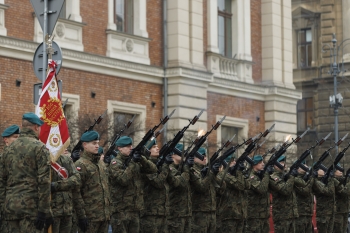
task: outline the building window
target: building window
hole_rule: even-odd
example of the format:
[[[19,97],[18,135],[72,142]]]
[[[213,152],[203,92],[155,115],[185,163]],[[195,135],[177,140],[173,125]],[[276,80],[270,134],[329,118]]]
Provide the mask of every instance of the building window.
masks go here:
[[[218,0],[218,41],[219,53],[227,57],[232,58],[232,8],[231,1],[233,0]]]
[[[221,144],[225,143],[233,137],[233,135],[236,135],[232,142],[231,141],[231,145],[237,145],[238,143],[239,128],[230,126],[222,125],[221,128]]]
[[[301,68],[307,67],[311,67],[312,59],[312,33],[311,29],[303,29],[298,31],[298,57],[298,67]]]
[[[303,131],[307,129],[308,127],[311,128],[313,127],[313,98],[303,98],[303,99],[298,101],[297,106],[297,112],[298,120],[297,118],[298,131]]]
[[[114,19],[117,26],[117,31],[124,32],[131,34],[133,34],[133,0],[115,0],[114,4],[115,6],[115,15]]]

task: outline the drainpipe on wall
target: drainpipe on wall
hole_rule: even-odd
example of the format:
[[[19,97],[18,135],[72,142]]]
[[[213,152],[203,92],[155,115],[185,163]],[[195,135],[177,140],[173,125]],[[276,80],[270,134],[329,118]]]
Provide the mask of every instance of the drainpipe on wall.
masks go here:
[[[167,33],[167,0],[163,0],[163,69],[164,71],[163,80],[164,108],[163,116],[166,116],[168,113],[168,80],[166,76],[166,72],[168,64],[168,43],[167,38],[168,40]],[[163,143],[164,145],[167,141],[167,123],[164,127],[163,134]]]

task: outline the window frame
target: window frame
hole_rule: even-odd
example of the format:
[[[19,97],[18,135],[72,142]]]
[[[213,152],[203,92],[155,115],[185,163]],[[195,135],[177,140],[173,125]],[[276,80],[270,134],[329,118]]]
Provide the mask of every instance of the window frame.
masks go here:
[[[113,9],[114,13],[113,21],[116,26],[116,31],[130,34],[134,34],[134,1],[132,0],[121,0],[121,1],[124,1],[124,13],[123,26],[123,30],[118,30],[118,25],[116,21],[117,17],[117,1],[120,1],[120,0],[113,0],[114,5]],[[131,13],[131,17],[129,19],[129,14],[127,13]],[[130,10],[131,7],[131,12]]]
[[[231,7],[230,11],[232,12],[223,11],[219,9],[219,6],[217,6],[218,27],[218,43],[219,53],[224,56],[227,57],[232,58],[232,39],[233,35],[232,31],[232,27],[233,21],[232,23],[233,18],[232,7],[232,0],[224,0],[226,6],[226,1],[229,2],[230,2],[229,5]],[[224,39],[225,39],[224,44],[224,54],[221,53],[220,48],[220,38],[219,40],[220,35],[219,34],[220,22],[219,18],[222,17],[224,18],[224,34],[225,32]],[[229,26],[231,29],[229,33],[228,34],[227,30]],[[227,25],[227,20],[230,20],[230,25]]]
[[[302,69],[303,68],[307,68],[312,67],[312,63],[313,51],[312,44],[313,40],[312,35],[312,28],[303,28],[297,30],[297,36],[296,40],[297,44],[297,63],[298,68]],[[301,55],[299,51],[299,48],[302,46],[306,47],[305,48],[305,65],[303,66],[301,66]],[[300,32],[304,32],[305,38],[305,42],[299,42],[300,36]],[[311,39],[309,43],[306,39],[308,37],[306,36],[307,32],[307,31],[310,31],[311,35]],[[311,52],[309,55],[308,48],[309,47],[311,48]],[[308,64],[310,55],[311,55],[311,59],[310,64]]]
[[[314,109],[314,102],[313,97],[305,97],[298,101],[296,108],[297,112],[297,131],[300,132],[306,130],[309,126],[309,128],[313,128],[314,122],[314,117],[313,113]],[[299,114],[303,114],[304,121],[303,124],[303,128],[300,128],[300,124],[301,118],[300,120]],[[308,113],[310,114],[311,112],[312,120],[312,124],[310,125],[308,125]],[[303,102],[303,109],[299,109],[299,104],[302,100]],[[312,107],[310,108],[308,108],[308,100],[312,103]]]

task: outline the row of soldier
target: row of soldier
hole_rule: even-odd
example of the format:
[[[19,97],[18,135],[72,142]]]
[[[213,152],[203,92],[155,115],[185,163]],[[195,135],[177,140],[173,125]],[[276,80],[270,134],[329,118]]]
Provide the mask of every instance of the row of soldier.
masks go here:
[[[174,154],[165,155],[164,164],[160,167],[156,166],[159,155],[159,148],[155,139],[149,141],[146,146],[150,152],[149,157],[143,155],[141,151],[132,152],[133,142],[130,137],[122,136],[115,143],[117,150],[113,159],[107,164],[103,162],[99,145],[99,134],[95,131],[85,132],[80,138],[83,148],[81,152],[72,151],[73,162],[69,155],[61,155],[57,162],[69,172],[68,179],[62,179],[50,166],[50,157],[45,145],[38,140],[42,122],[34,113],[27,113],[23,115],[21,132],[16,124],[8,128],[1,134],[6,144],[0,159],[0,188],[1,232],[44,232],[52,223],[52,232],[107,232],[110,223],[113,232],[259,232],[266,233],[270,231],[270,199],[273,199],[273,219],[275,232],[311,232],[314,200],[315,194],[317,202],[317,224],[319,232],[345,232],[349,207],[350,185],[338,167],[326,184],[320,181],[324,171],[318,170],[307,176],[303,169],[294,169],[286,179],[283,169],[276,166],[265,169],[262,155],[255,155],[252,159],[252,165],[248,170],[244,163],[235,164],[235,160],[231,159],[229,167],[235,166],[239,169],[223,169],[222,164],[211,164],[207,173],[203,175],[203,168],[207,165],[205,148],[201,148],[197,151],[205,157],[202,161],[196,157],[183,161],[181,156]],[[285,165],[285,155],[277,159],[280,164]],[[176,147],[180,152],[185,148],[179,143]],[[129,165],[125,167],[126,161],[131,158]]]

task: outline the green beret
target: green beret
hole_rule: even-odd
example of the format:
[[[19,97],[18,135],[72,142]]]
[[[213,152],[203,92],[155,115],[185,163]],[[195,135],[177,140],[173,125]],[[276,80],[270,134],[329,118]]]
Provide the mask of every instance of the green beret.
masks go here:
[[[200,154],[205,155],[206,155],[206,149],[202,147],[200,147],[198,151]]]
[[[133,142],[132,138],[131,138],[127,136],[123,136],[121,137],[116,141],[115,145],[118,147],[124,147],[130,145],[134,144],[133,143]]]
[[[229,163],[233,157],[234,158],[236,157],[232,155],[234,154],[234,153],[231,154],[224,160]]]
[[[177,149],[181,152],[183,151],[183,144],[178,144],[174,147]]]
[[[157,142],[155,138],[154,139],[147,142],[146,145],[147,148],[150,149],[155,145],[157,145]]]
[[[5,129],[1,136],[4,137],[8,137],[12,135],[13,134],[19,134],[20,132],[19,126],[15,125],[13,125]]]
[[[97,140],[99,140],[100,137],[98,133],[97,132],[92,130],[93,131],[88,131],[83,134],[80,139],[83,142],[89,142]]]
[[[24,120],[26,120],[32,123],[33,124],[35,124],[41,126],[45,123],[37,116],[37,115],[31,112],[27,113],[25,113],[22,118]]]
[[[98,154],[103,154],[104,152],[104,151],[103,147],[100,146],[98,150]]]
[[[254,165],[256,165],[260,162],[263,161],[263,157],[260,155],[255,155],[253,158]]]
[[[277,161],[279,162],[287,160],[285,159],[287,158],[283,155],[279,157]]]

